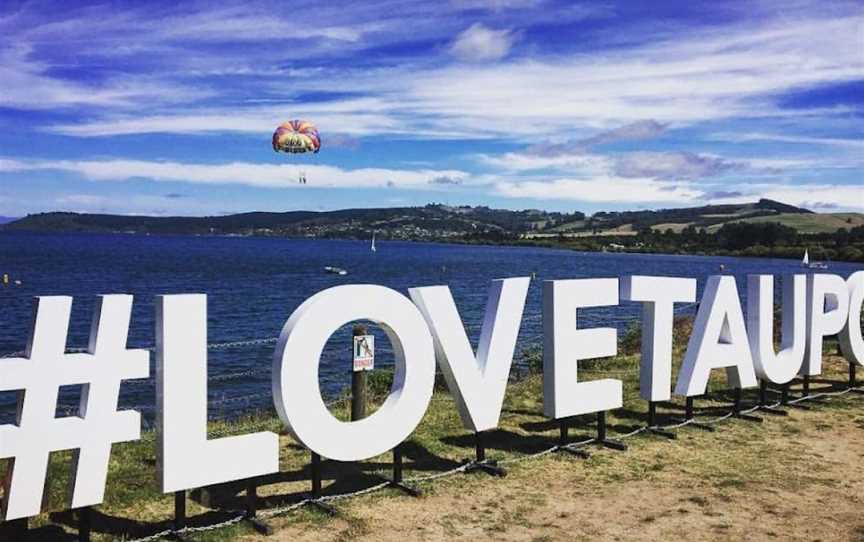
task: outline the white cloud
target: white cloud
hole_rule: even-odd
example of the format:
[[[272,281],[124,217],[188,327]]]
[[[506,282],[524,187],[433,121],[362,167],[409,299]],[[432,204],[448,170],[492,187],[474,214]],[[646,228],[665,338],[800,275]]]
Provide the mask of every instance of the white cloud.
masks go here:
[[[615,161],[615,171],[618,175],[626,177],[664,177],[669,178],[692,179],[714,176],[731,170],[743,168],[743,164],[734,163],[717,156],[684,152],[642,152],[622,153]]]
[[[767,198],[798,206],[824,208],[828,209],[864,211],[864,186],[825,184],[795,185],[774,185],[767,184],[750,187],[751,193]]]
[[[546,200],[567,200],[597,203],[622,203],[626,204],[649,203],[689,204],[701,197],[703,192],[686,183],[674,183],[646,179],[624,178],[607,176],[589,179],[557,179],[550,181],[503,182],[496,184],[496,190],[503,196],[518,198],[528,198]]]
[[[753,141],[771,141],[811,145],[822,145],[851,148],[852,149],[864,150],[864,139],[860,138],[856,139],[809,137],[804,136],[750,132],[738,133],[722,132],[709,135],[709,139],[721,141],[726,141],[738,143]]]
[[[451,184],[463,183],[470,178],[467,173],[456,170],[435,170],[431,169],[407,170],[376,168],[345,169],[324,165],[262,164],[243,162],[216,164],[197,164],[132,160],[87,160],[27,161],[1,160],[0,171],[57,170],[78,174],[95,181],[122,181],[136,178],[204,184],[238,184],[268,188],[376,188],[389,187],[419,189],[433,189],[442,185],[431,181],[443,178],[451,179]],[[307,176],[308,184],[300,185],[297,179],[302,171]]]
[[[119,198],[115,195],[84,193],[69,193],[56,196],[48,210],[71,212],[161,216],[196,215],[213,214],[215,209],[224,209],[225,203],[194,198],[182,198],[182,202],[175,198],[148,194],[128,193]],[[19,216],[22,212],[45,211],[45,200],[28,201],[24,198],[16,198],[14,212]],[[0,200],[0,211],[6,209]],[[234,211],[247,210],[242,207]],[[230,202],[228,206],[234,207]]]
[[[511,152],[497,155],[482,154],[475,156],[481,163],[498,169],[510,172],[526,172],[550,169],[560,171],[577,171],[587,174],[599,174],[608,173],[612,167],[612,160],[604,156],[592,154],[564,154],[549,156],[527,153]]]
[[[496,11],[508,9],[519,9],[535,7],[541,4],[544,0],[451,0],[450,4],[458,9],[465,10],[480,9]]]
[[[288,110],[314,116],[325,132],[349,131],[353,135],[410,134],[415,137],[502,138],[514,140],[570,138],[574,132],[599,131],[652,119],[659,126],[688,124],[718,119],[837,115],[841,110],[782,110],[775,104],[776,96],[790,90],[853,80],[864,74],[864,59],[851,36],[860,35],[858,20],[852,17],[794,20],[676,34],[675,39],[615,49],[602,54],[543,57],[433,68],[408,64],[364,70],[340,69],[338,78],[326,73],[292,78],[288,88],[279,76],[258,84],[267,86],[269,100],[284,96],[285,105],[263,108],[215,107],[171,110],[157,115],[123,115],[106,108],[104,116],[73,125],[47,127],[71,135],[106,135],[126,133],[171,132],[194,133],[256,129],[262,131]],[[507,54],[515,36],[507,30],[492,30],[479,23],[468,29],[452,46],[452,51],[466,59],[499,59]],[[305,92],[347,92],[364,96],[314,103],[294,103],[294,97]]]
[[[102,195],[86,194],[68,194],[56,198],[55,202],[62,207],[60,209],[65,209],[71,206],[82,206],[88,208],[93,208],[95,207],[102,208],[111,202],[111,198]]]
[[[566,200],[604,204],[666,204],[680,206],[708,204],[753,202],[761,198],[766,198],[802,207],[836,210],[864,211],[864,186],[833,184],[820,184],[798,185],[783,183],[776,184],[728,183],[720,186],[721,191],[711,190],[712,186],[692,183],[663,181],[649,178],[626,178],[610,176],[587,179],[576,179],[564,178],[547,181],[540,180],[499,182],[495,184],[496,193],[507,197],[546,200]]]
[[[516,38],[515,34],[509,30],[493,30],[480,23],[475,23],[459,35],[450,46],[450,52],[460,60],[475,62],[498,60],[506,56],[509,52]]]

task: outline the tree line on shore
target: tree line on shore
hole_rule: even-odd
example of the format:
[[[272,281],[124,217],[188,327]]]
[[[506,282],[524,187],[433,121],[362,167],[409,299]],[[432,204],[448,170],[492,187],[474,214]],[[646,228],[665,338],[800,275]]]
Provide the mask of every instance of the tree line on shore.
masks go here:
[[[562,234],[555,238],[539,239],[525,239],[500,232],[485,235],[477,234],[464,237],[467,242],[487,242],[507,244],[524,244],[556,247],[584,251],[614,251],[658,253],[715,255],[790,258],[801,258],[806,249],[809,253],[811,260],[832,261],[864,262],[864,226],[841,228],[832,233],[800,234],[795,228],[774,222],[728,222],[713,232],[690,225],[678,232],[668,229],[662,232],[649,226],[641,227],[635,235],[599,235],[580,237],[573,237]]]

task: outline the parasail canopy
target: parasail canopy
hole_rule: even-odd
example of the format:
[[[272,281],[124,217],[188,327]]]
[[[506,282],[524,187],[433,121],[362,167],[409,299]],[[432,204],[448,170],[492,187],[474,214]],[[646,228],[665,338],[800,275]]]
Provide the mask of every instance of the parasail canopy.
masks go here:
[[[273,134],[272,141],[273,151],[291,153],[319,153],[321,142],[317,127],[311,122],[303,120],[290,120],[280,125]]]

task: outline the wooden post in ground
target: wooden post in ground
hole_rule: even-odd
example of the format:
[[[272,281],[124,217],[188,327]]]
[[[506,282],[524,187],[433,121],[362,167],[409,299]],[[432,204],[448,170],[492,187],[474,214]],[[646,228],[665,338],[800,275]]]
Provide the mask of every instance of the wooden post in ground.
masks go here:
[[[365,370],[354,370],[353,365],[353,341],[352,344],[352,379],[351,402],[351,421],[355,421],[360,420],[366,417],[367,389],[367,376]],[[353,336],[361,336],[367,334],[367,329],[365,325],[356,323],[353,327]]]

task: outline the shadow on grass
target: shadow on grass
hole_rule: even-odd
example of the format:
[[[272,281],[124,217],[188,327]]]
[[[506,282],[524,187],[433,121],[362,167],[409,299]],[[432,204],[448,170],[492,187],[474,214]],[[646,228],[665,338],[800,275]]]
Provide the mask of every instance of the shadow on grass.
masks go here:
[[[483,442],[486,448],[515,453],[530,454],[545,450],[557,442],[548,436],[536,435],[524,435],[504,429],[497,429],[483,432]],[[474,434],[464,434],[453,436],[446,436],[439,439],[443,444],[464,448],[473,455],[476,440]]]
[[[118,539],[146,537],[173,527],[173,520],[169,519],[157,522],[146,522],[110,515],[96,509],[91,509],[91,532],[109,535]],[[70,534],[63,531],[58,525],[62,525],[77,530],[78,523],[76,511],[66,511],[51,513],[50,518],[54,524],[29,531],[29,540],[48,541],[57,541],[78,540],[77,534]],[[197,527],[210,525],[224,521],[236,516],[236,512],[221,510],[212,510],[187,518],[188,527]]]
[[[391,474],[393,462],[343,462],[324,459],[321,464],[322,495],[330,495],[354,492],[379,483]],[[258,487],[276,484],[298,482],[306,482],[306,489],[275,495],[263,496],[259,498],[259,508],[263,509],[282,506],[297,502],[309,496],[312,474],[311,467],[308,463],[299,469],[290,470],[263,476],[258,478]],[[244,509],[246,481],[238,481],[209,487],[203,490],[193,491],[191,497],[197,502],[209,508],[232,509]],[[414,441],[408,440],[401,445],[405,470],[438,472],[458,467],[460,463],[433,454],[428,449]]]
[[[211,510],[187,518],[187,526],[192,527],[212,525],[232,518],[245,509],[247,480],[242,480],[190,491],[189,498]],[[354,492],[380,483],[392,468],[392,462],[343,462],[323,460],[322,467],[323,496]],[[149,536],[173,527],[173,519],[158,521],[141,521],[109,515],[97,509],[91,509],[91,532],[108,535],[118,538],[135,538]],[[259,487],[275,484],[298,482],[307,482],[306,489],[274,495],[259,496],[258,507],[262,511],[298,502],[308,497],[311,486],[311,468],[308,463],[301,468],[262,476],[257,479]],[[454,468],[462,464],[436,455],[414,441],[406,441],[401,445],[406,470],[437,472]],[[67,533],[60,525],[77,531],[78,521],[76,512],[68,510],[49,514],[53,524],[29,530],[30,540],[60,541],[77,540],[77,535]],[[10,529],[16,526],[10,524],[0,524],[0,540],[16,540],[20,538]]]

